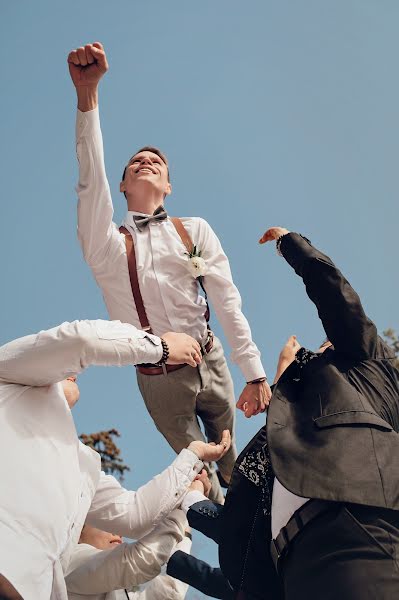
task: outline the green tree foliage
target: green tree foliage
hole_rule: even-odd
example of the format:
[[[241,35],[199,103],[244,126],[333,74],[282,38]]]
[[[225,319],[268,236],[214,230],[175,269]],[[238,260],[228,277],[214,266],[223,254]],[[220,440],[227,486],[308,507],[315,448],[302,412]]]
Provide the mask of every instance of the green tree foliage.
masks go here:
[[[120,455],[121,452],[119,448],[115,443],[113,439],[113,436],[120,437],[119,432],[115,429],[88,434],[81,434],[79,437],[83,444],[88,446],[94,450],[100,455],[101,459],[102,470],[107,474],[115,475],[122,483],[125,471],[130,471],[130,469],[123,461]]]
[[[391,327],[383,332],[383,336],[384,336],[386,342],[392,347],[395,352],[396,356],[396,358],[394,362],[395,367],[399,369],[399,338],[397,333]]]

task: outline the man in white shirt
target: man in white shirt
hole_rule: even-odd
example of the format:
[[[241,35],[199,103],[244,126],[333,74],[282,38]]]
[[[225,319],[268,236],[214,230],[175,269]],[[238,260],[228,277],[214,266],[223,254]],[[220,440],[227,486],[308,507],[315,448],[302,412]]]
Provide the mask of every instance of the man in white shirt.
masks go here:
[[[229,264],[218,239],[209,225],[202,218],[184,218],[176,225],[176,219],[168,218],[162,206],[165,197],[171,193],[167,160],[164,154],[156,148],[146,147],[134,154],[126,166],[120,188],[127,200],[128,211],[123,222],[123,233],[113,222],[113,206],[105,171],[98,107],[98,83],[109,67],[101,44],[95,43],[73,50],[68,57],[69,69],[78,97],[77,132],[77,151],[80,168],[78,188],[78,234],[86,261],[91,268],[104,297],[110,316],[143,328],[145,322],[156,335],[168,328],[188,333],[202,344],[204,358],[199,369],[184,368],[167,372],[151,365],[139,366],[137,370],[138,384],[147,407],[157,427],[175,451],[179,451],[191,441],[202,437],[198,417],[202,420],[208,441],[219,440],[221,431],[227,427],[232,433],[233,443],[230,451],[218,464],[220,480],[228,483],[235,460],[234,429],[235,414],[233,385],[220,342],[214,338],[207,325],[208,308],[205,298],[199,294],[196,278],[199,274],[232,349],[232,359],[240,368],[247,383],[236,406],[249,417],[265,410],[271,394],[260,359],[260,353],[253,341],[248,323],[241,311],[241,298],[232,280]],[[213,499],[223,503],[223,495],[213,467],[209,466]],[[194,260],[189,260],[188,254],[194,254]],[[135,253],[132,260],[131,245]]]
[[[127,491],[112,477],[100,472],[100,455],[79,442],[70,409],[77,400],[79,393],[75,380],[77,374],[90,365],[123,366],[149,361],[156,362],[164,359],[166,347],[170,364],[183,361],[194,364],[201,359],[197,342],[184,334],[164,334],[163,340],[118,321],[111,322],[98,320],[72,322],[13,341],[0,348],[0,453],[3,458],[0,469],[2,489],[0,503],[0,596],[30,600],[67,600],[63,571],[67,568],[85,520],[89,524],[127,537],[138,538],[145,536],[179,505],[192,481],[202,469],[203,461],[218,458],[228,451],[230,439],[227,431],[220,446],[211,446],[200,441],[191,443],[167,469],[137,491]]]
[[[186,532],[187,524],[184,514],[181,509],[174,509],[153,531],[134,543],[123,543],[121,537],[84,525],[79,543],[74,552],[66,575],[66,582],[68,593],[68,600],[126,600],[127,596],[131,600],[184,600],[189,585],[160,572],[161,568],[176,550],[183,551],[189,554],[191,549],[191,535]]]

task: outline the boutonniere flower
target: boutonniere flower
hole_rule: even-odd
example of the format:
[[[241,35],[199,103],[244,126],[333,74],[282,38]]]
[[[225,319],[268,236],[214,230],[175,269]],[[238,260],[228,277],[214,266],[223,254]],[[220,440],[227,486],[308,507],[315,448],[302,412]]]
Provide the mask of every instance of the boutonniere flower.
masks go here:
[[[201,252],[194,244],[193,250],[189,253],[185,253],[189,256],[187,265],[189,270],[191,274],[194,278],[200,278],[206,274],[207,270],[207,266],[205,260],[201,256]]]

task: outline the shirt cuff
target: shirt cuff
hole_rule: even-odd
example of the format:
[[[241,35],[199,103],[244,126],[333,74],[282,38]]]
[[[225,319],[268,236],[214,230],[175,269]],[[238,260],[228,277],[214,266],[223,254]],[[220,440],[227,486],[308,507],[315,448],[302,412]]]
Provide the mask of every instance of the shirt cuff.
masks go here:
[[[76,122],[76,139],[78,143],[79,139],[89,134],[93,131],[100,128],[100,124],[99,111],[98,107],[90,111],[83,112],[77,109]]]
[[[181,510],[186,514],[192,505],[205,500],[208,500],[204,494],[197,490],[193,490],[188,492],[187,493],[184,497],[181,504]]]
[[[187,449],[183,449],[179,454],[173,463],[172,462],[173,466],[179,470],[192,482],[195,478],[201,471],[203,469],[204,463],[199,459],[195,453]]]
[[[261,362],[260,357],[254,356],[248,360],[242,361],[237,362],[237,364],[243,374],[246,381],[250,381],[264,377],[266,377],[266,374]]]
[[[142,357],[137,364],[141,364],[143,363],[150,364],[154,364],[158,363],[161,359],[163,355],[163,350],[160,338],[156,338],[160,341],[157,344],[146,335],[140,342],[141,349],[140,350],[140,357],[142,354]],[[155,337],[154,335],[150,337]]]

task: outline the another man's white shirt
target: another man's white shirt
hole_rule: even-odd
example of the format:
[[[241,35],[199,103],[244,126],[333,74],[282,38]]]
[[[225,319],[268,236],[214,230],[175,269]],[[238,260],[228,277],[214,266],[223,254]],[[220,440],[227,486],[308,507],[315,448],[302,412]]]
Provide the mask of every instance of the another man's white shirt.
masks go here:
[[[83,113],[78,110],[76,127],[77,151],[80,168],[77,190],[79,198],[78,211],[78,234],[84,255],[102,291],[110,317],[140,326],[131,290],[126,253],[125,238],[113,221],[113,204],[105,171],[102,139],[98,109]],[[198,292],[197,283],[187,268],[187,252],[171,221],[152,222],[139,233],[133,222],[133,213],[128,212],[123,223],[132,235],[135,245],[137,268],[141,291],[148,318],[154,332],[160,336],[166,331],[183,331],[201,342],[206,339],[205,300]],[[248,323],[241,311],[241,298],[233,282],[228,260],[217,237],[207,222],[200,218],[183,218],[183,223],[207,264],[207,273],[204,277],[204,284],[217,316],[232,349],[231,359],[238,365],[247,381],[264,376],[259,351],[253,341]]]
[[[77,321],[13,341],[0,348],[0,452],[3,459],[0,469],[2,488],[0,500],[0,571],[14,586],[25,600],[67,599],[63,575],[85,520],[92,525],[128,537],[138,538],[147,534],[180,503],[189,485],[203,466],[191,451],[183,450],[170,467],[136,492],[126,491],[113,477],[100,474],[100,459],[98,454],[79,442],[73,420],[60,381],[77,374],[90,365],[109,365],[122,366],[159,360],[162,352],[159,338],[147,335],[131,325],[104,321]]]
[[[74,551],[66,576],[66,583],[68,591],[68,600],[111,600],[126,599],[125,588],[131,600],[183,600],[189,586],[160,572],[161,568],[173,552],[178,549],[189,553],[191,548],[191,540],[184,536],[184,529],[187,523],[184,513],[177,508],[153,530],[153,531],[134,543],[124,544],[109,550],[98,550],[86,544],[79,544]],[[148,581],[146,586],[141,585]]]

